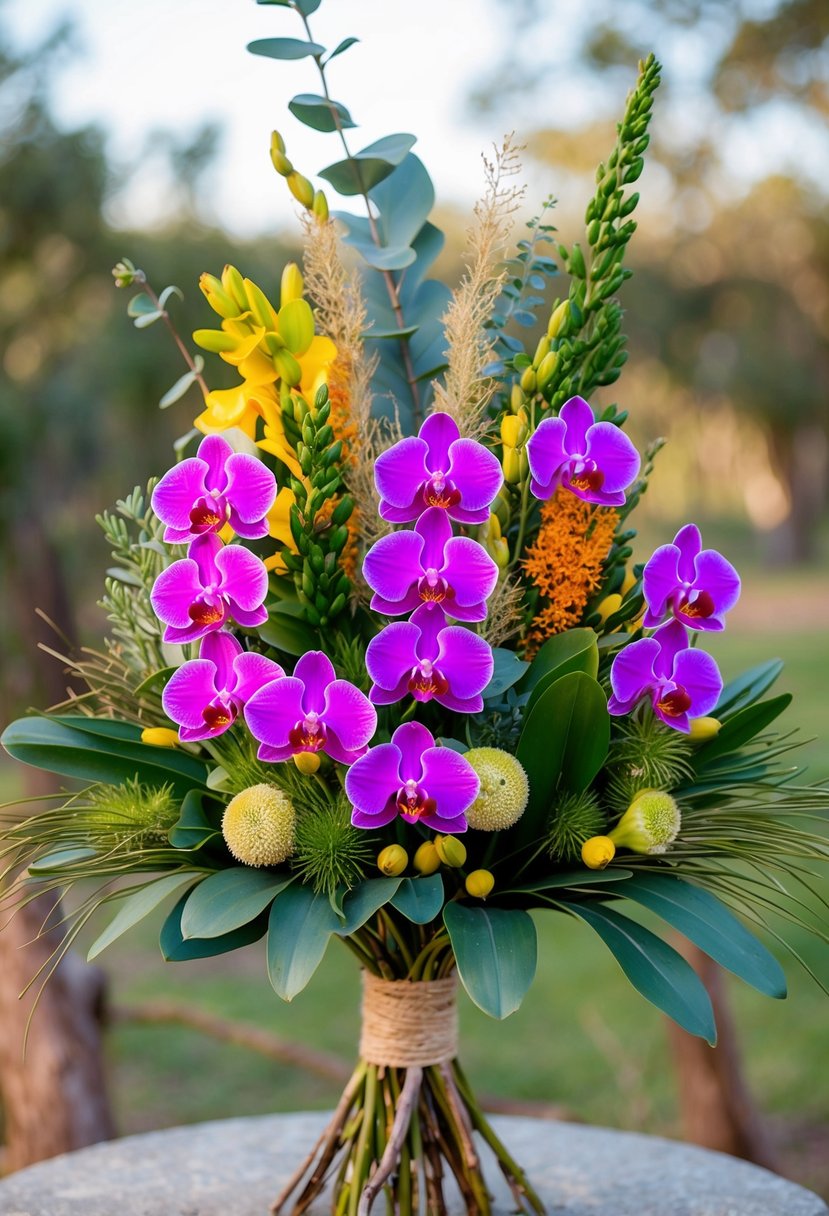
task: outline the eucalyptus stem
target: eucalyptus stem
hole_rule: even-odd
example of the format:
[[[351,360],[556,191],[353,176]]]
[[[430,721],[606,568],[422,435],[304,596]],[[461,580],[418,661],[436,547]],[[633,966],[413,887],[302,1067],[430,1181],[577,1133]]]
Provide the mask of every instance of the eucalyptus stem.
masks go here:
[[[162,305],[159,297],[149,283],[144,272],[140,272],[136,276],[136,280],[141,282],[145,292],[150,298],[161,315],[161,317],[189,370],[198,384],[204,398],[209,394],[209,388],[185,344],[178,333],[172,320],[166,308]],[[139,281],[139,274],[143,276]]]

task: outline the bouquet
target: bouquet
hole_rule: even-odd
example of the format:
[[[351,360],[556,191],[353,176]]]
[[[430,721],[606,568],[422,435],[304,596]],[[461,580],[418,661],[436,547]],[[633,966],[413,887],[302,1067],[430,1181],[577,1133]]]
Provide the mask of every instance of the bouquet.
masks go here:
[[[322,92],[297,95],[289,105],[296,119],[339,140],[343,155],[318,176],[362,210],[330,213],[327,195],[294,167],[281,134],[274,133],[270,157],[302,210],[305,267],[285,266],[277,296],[231,265],[199,285],[218,322],[193,334],[197,348],[235,369],[237,384],[210,390],[210,369],[176,333],[167,307],[177,288],[158,293],[128,259],[114,269],[137,328],[166,321],[188,364],[162,405],[200,396],[199,410],[167,473],[99,519],[114,554],[103,601],[111,627],[103,649],[66,657],[73,688],[66,703],[9,725],[2,739],[11,756],[83,783],[50,810],[4,828],[7,871],[27,867],[17,898],[84,884],[60,952],[98,911],[116,909],[89,952],[95,956],[165,901],[174,901],[161,930],[162,955],[173,962],[219,954],[265,937],[269,982],[284,1001],[303,990],[335,938],[353,953],[365,977],[359,1062],[325,1133],[275,1202],[273,1212],[304,1212],[330,1183],[332,1212],[363,1216],[384,1191],[395,1212],[446,1212],[445,1181],[453,1178],[469,1214],[492,1211],[478,1151],[487,1144],[522,1211],[543,1213],[542,1202],[482,1112],[458,1061],[456,989],[497,1020],[518,1008],[536,972],[535,911],[572,915],[601,938],[640,993],[695,1036],[716,1040],[710,998],[693,969],[666,941],[624,911],[625,900],[649,911],[764,994],[785,995],[781,966],[742,921],[764,926],[769,909],[802,923],[784,884],[827,853],[824,838],[799,823],[826,811],[827,790],[798,784],[791,734],[775,726],[791,697],[767,696],[781,665],[766,662],[725,687],[701,641],[724,626],[741,588],[737,570],[688,523],[642,564],[632,564],[630,516],[647,486],[659,441],[640,454],[625,431],[626,410],[594,404],[597,391],[617,381],[626,357],[618,292],[631,272],[625,267],[659,64],[643,62],[607,159],[598,168],[582,241],[563,245],[550,221],[551,199],[515,241],[517,150],[509,138],[485,164],[486,192],[475,211],[464,275],[453,292],[428,274],[444,238],[430,218],[435,192],[410,135],[396,133],[354,152],[351,114],[329,91],[332,64],[356,39],[329,50],[313,40],[308,22],[321,0],[266,0],[293,11],[299,34],[253,42],[252,53],[315,64]],[[528,349],[521,334],[543,331]]]

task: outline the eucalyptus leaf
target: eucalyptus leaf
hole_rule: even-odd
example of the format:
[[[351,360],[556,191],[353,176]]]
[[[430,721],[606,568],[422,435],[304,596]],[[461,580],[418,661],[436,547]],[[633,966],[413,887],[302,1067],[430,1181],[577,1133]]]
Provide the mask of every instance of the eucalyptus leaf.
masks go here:
[[[178,379],[162,397],[159,402],[159,409],[165,409],[179,401],[196,381],[198,375],[193,371],[188,371]]]
[[[182,292],[176,285],[169,285],[163,289],[159,295],[159,307],[164,310],[168,301],[174,294],[181,300],[185,299]]]
[[[159,310],[149,313],[145,313],[135,318],[134,323],[134,327],[141,329],[149,327],[164,316],[163,312]]]
[[[492,652],[494,663],[493,674],[489,683],[482,694],[485,701],[500,697],[510,688],[518,682],[527,671],[529,664],[517,656],[514,651],[501,647],[495,647]]]
[[[462,984],[473,1002],[484,1012],[497,1019],[505,1018],[518,1009],[535,975],[537,963],[537,937],[534,923],[528,914],[522,910],[470,906],[451,901],[444,909],[444,922],[448,931]]]
[[[158,311],[156,303],[145,292],[140,292],[129,300],[127,307],[127,314],[132,318],[139,317],[145,315],[154,314]]]
[[[351,36],[342,40],[329,55],[326,62],[329,63],[336,57],[344,52],[352,46],[360,41],[359,38]]]
[[[113,919],[91,945],[86,960],[91,961],[116,940],[151,913],[167,898],[186,884],[192,884],[197,877],[193,872],[176,872],[143,885],[137,889],[133,888],[118,898],[118,911]]]
[[[196,938],[215,938],[239,928],[253,920],[268,907],[276,895],[287,887],[294,879],[291,874],[274,874],[264,870],[241,866],[233,866],[208,876],[190,893],[181,916],[181,929],[184,940]]]
[[[316,894],[311,887],[295,883],[280,893],[272,904],[269,918],[267,950],[269,979],[276,993],[285,1001],[291,1001],[307,984],[321,962],[331,936],[341,928],[342,923],[333,910],[327,896],[323,893]]]
[[[263,914],[254,921],[219,937],[204,939],[193,938],[185,940],[181,931],[181,918],[190,892],[181,897],[163,924],[160,934],[159,943],[163,958],[167,961],[178,962],[210,957],[230,952],[252,943],[263,937],[267,929],[267,917]]]
[[[256,40],[248,44],[247,49],[252,54],[280,60],[295,60],[310,56],[319,57],[325,53],[325,47],[315,42],[292,38],[269,38]]]
[[[415,136],[407,134],[395,134],[379,140],[353,155],[322,170],[319,175],[326,180],[340,193],[347,196],[365,193],[389,175],[408,153],[416,140]]]
[[[442,876],[438,873],[432,875],[415,878],[403,878],[390,904],[407,919],[416,924],[428,924],[438,916],[443,906],[445,895]]]
[[[355,932],[393,898],[402,880],[394,877],[365,880],[346,893],[343,902],[343,911],[346,921],[337,927],[336,932],[339,936],[347,936]]]
[[[339,129],[355,128],[355,124],[345,106],[340,103],[315,94],[298,94],[290,101],[288,107],[292,114],[307,126],[317,131],[329,133]]]
[[[631,983],[644,997],[691,1034],[701,1037],[713,1046],[716,1041],[716,1026],[709,996],[699,977],[687,961],[657,935],[630,919],[596,903],[574,903],[568,905],[568,909],[587,923],[602,939],[611,951]]]
[[[655,913],[686,937],[716,962],[764,994],[779,999],[785,998],[787,989],[784,972],[776,959],[718,898],[709,892],[675,876],[653,872],[640,872],[625,883],[619,895],[638,903]]]
[[[183,799],[178,820],[169,830],[168,837],[171,846],[178,849],[197,850],[210,840],[219,835],[218,821],[214,823],[208,816],[206,807],[209,797],[204,791],[191,790]]]

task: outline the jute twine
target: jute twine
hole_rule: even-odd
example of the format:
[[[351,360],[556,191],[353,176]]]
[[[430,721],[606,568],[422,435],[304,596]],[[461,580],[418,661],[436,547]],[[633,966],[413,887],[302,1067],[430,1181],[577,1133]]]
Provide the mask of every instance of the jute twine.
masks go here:
[[[457,982],[454,976],[433,981],[388,981],[363,972],[362,1024],[360,1056],[369,1063],[394,1067],[425,1067],[451,1061],[458,1053],[458,1020],[456,994]]]

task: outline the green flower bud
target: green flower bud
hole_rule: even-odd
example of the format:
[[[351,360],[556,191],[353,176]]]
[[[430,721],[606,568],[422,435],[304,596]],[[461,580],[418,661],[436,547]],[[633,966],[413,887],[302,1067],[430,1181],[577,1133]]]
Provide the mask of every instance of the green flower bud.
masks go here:
[[[329,209],[326,197],[323,191],[318,190],[315,192],[312,209],[314,214],[320,222],[324,223],[329,219]]]
[[[315,192],[312,183],[306,178],[295,171],[289,173],[286,179],[289,189],[298,202],[307,209],[311,209],[313,205]]]
[[[439,858],[442,863],[452,868],[460,868],[465,864],[467,857],[467,851],[465,845],[454,835],[435,836],[434,845]]]
[[[617,824],[608,835],[615,845],[642,854],[660,854],[666,852],[671,843],[675,840],[681,825],[681,814],[677,803],[667,792],[649,789],[641,791],[633,800]]]

